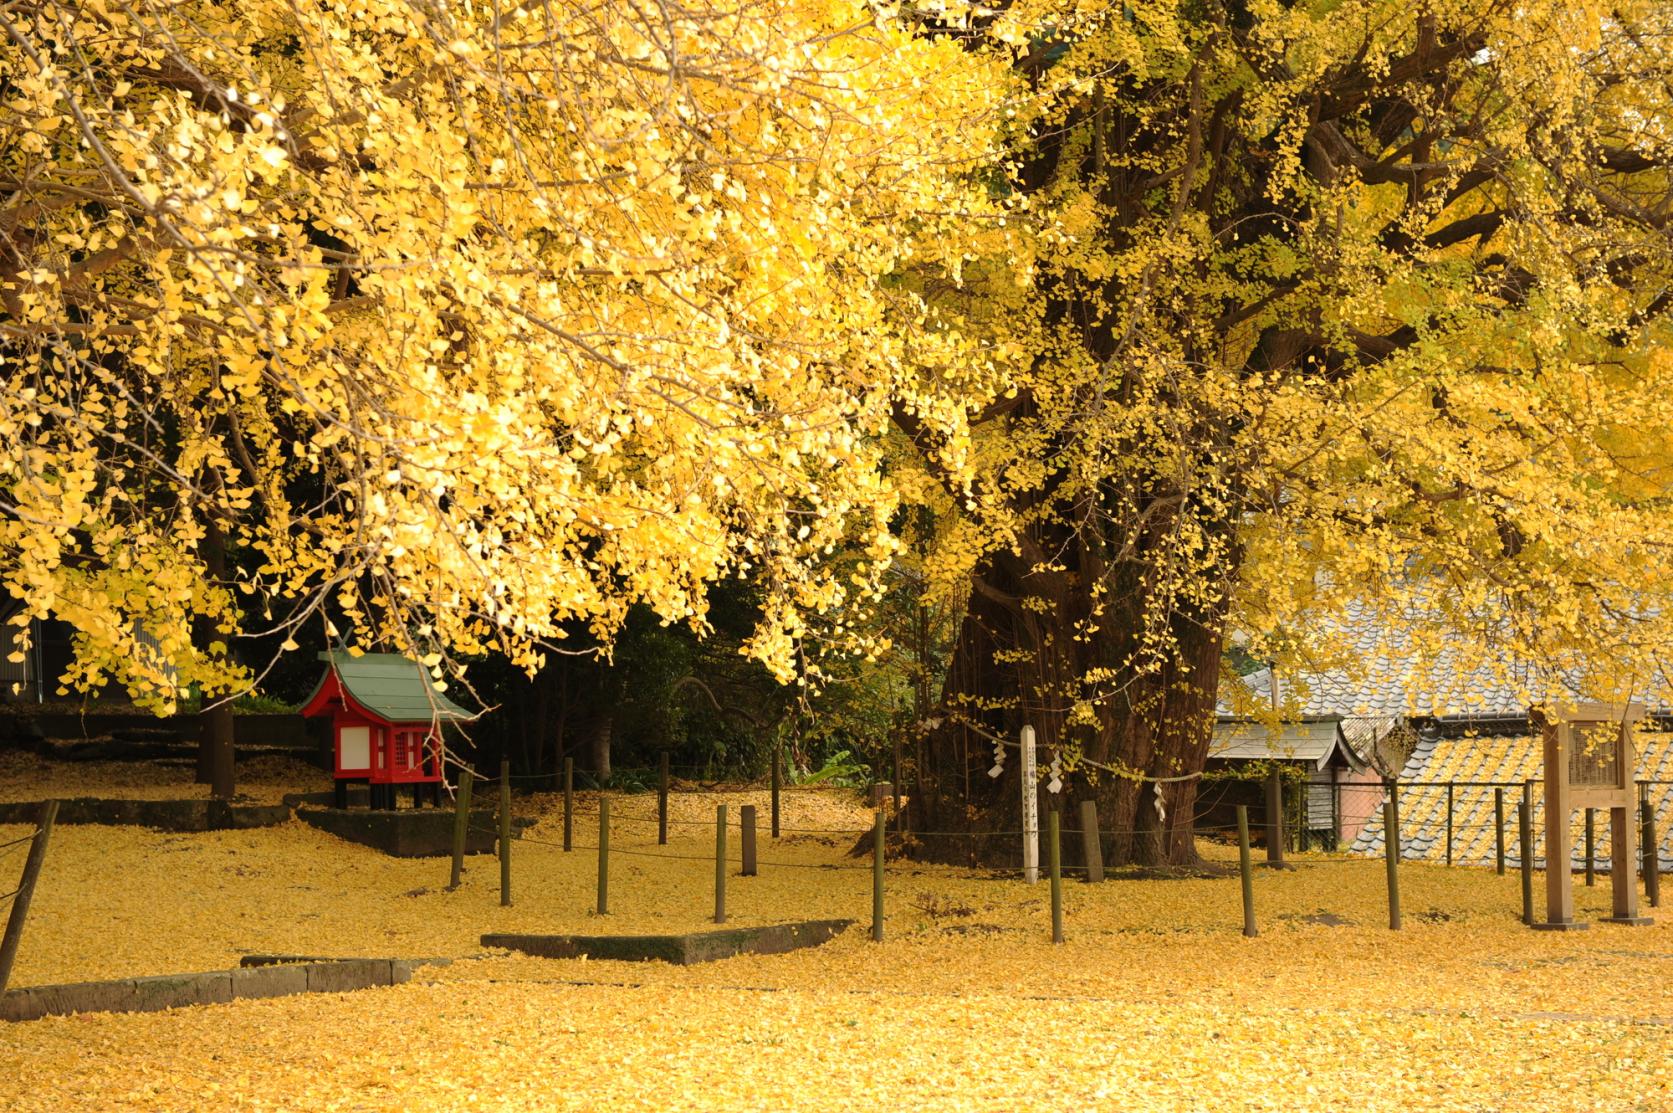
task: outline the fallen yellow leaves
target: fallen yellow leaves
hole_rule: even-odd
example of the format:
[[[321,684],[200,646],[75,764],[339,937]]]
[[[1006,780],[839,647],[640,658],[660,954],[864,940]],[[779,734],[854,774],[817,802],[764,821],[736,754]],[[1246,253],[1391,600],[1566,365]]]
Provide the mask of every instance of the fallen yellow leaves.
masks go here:
[[[783,840],[768,839],[765,793],[690,793],[673,798],[670,846],[657,848],[654,795],[614,798],[611,916],[592,915],[597,801],[583,796],[574,852],[565,855],[554,797],[518,801],[540,820],[513,849],[515,906],[499,908],[493,859],[473,858],[460,891],[445,893],[446,861],[393,859],[302,826],[184,836],[121,828],[63,827],[56,832],[17,972],[17,984],[225,967],[242,951],[454,956],[452,966],[423,969],[414,985],[340,996],[255,1001],[162,1014],[64,1018],[0,1028],[0,1107],[131,1109],[825,1109],[878,1104],[923,1109],[1121,1106],[1149,1110],[1645,1110],[1673,1107],[1666,1077],[1673,918],[1646,928],[1538,935],[1519,925],[1519,879],[1480,870],[1403,866],[1406,931],[1386,930],[1381,862],[1302,856],[1297,871],[1256,876],[1262,937],[1242,939],[1236,877],[1065,884],[1069,943],[1050,946],[1046,887],[947,867],[889,864],[887,941],[868,940],[869,872],[846,854],[856,835],[871,815],[841,791],[787,791]],[[710,927],[714,803],[760,807],[762,876],[730,880],[727,901],[734,925],[843,915],[862,922],[830,945],[788,956],[746,956],[696,967],[531,959],[480,950],[483,931],[672,932]],[[1608,888],[1576,889],[1583,917],[1604,914]],[[1323,911],[1350,922],[1337,927],[1313,918]]]
[[[22,801],[83,796],[110,799],[208,799],[211,787],[194,782],[192,766],[184,764],[169,765],[148,761],[55,762],[25,751],[0,751],[0,802]],[[278,803],[286,793],[330,790],[332,782],[327,774],[300,761],[280,756],[259,756],[237,763],[237,790],[239,797],[260,803]]]

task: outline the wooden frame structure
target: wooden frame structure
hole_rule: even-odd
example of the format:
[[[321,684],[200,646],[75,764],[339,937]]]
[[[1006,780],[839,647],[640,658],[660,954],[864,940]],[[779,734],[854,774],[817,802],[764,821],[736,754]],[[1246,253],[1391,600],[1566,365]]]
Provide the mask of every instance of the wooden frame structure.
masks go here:
[[[1605,808],[1610,816],[1613,913],[1606,922],[1643,925],[1652,921],[1638,915],[1634,724],[1645,715],[1641,704],[1584,703],[1533,709],[1532,718],[1543,734],[1545,799],[1547,919],[1530,925],[1540,930],[1576,930],[1589,925],[1574,921],[1571,817],[1574,808]]]

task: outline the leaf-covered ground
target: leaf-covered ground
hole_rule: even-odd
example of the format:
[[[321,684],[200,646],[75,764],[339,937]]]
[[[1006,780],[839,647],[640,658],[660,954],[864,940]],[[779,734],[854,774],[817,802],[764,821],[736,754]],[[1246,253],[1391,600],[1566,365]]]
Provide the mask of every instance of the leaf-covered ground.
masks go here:
[[[445,860],[397,861],[296,824],[261,831],[171,835],[124,828],[63,827],[56,833],[14,985],[224,967],[246,951],[456,957],[404,987],[137,1015],[78,1016],[0,1028],[0,1109],[826,1109],[887,1105],[904,1109],[1661,1110],[1672,1108],[1673,914],[1652,926],[1546,935],[1521,927],[1519,879],[1473,869],[1403,866],[1404,932],[1387,931],[1382,862],[1306,857],[1295,872],[1257,874],[1261,937],[1242,939],[1236,878],[1066,883],[1067,944],[1050,944],[1046,886],[964,870],[889,863],[887,940],[869,941],[870,868],[845,854],[870,815],[841,792],[787,792],[783,840],[767,839],[765,793],[676,796],[670,847],[655,846],[654,796],[616,798],[610,917],[594,916],[596,803],[584,796],[573,853],[564,854],[555,797],[519,800],[539,821],[514,849],[515,905],[499,908],[493,859],[473,858],[462,889],[447,893]],[[860,922],[831,945],[790,955],[740,958],[694,967],[517,958],[478,947],[483,931],[700,931],[712,915],[713,805],[760,806],[762,876],[729,880],[728,910],[735,925],[842,915]],[[1607,879],[1576,891],[1583,917],[1606,913]]]

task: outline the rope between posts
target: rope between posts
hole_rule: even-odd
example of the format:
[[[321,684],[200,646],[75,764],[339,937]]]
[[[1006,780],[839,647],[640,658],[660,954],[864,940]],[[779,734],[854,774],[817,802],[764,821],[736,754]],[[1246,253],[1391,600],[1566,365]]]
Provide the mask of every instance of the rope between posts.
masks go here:
[[[26,835],[0,844],[0,850],[7,849],[34,840],[39,832]]]

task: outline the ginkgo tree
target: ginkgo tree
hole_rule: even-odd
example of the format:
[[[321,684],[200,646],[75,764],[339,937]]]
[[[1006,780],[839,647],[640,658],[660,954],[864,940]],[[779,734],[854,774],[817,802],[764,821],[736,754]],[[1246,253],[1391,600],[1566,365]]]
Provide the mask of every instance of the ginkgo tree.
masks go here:
[[[1522,683],[1531,702],[1562,694],[1576,680],[1592,694],[1638,694],[1657,679],[1670,637],[1673,338],[1673,8],[1656,0],[1604,2],[1164,0],[1123,6],[1020,0],[967,32],[979,50],[1007,50],[1032,93],[1012,187],[1031,201],[1033,288],[1019,296],[1000,261],[968,267],[965,288],[938,287],[931,300],[950,328],[993,331],[1027,352],[985,410],[972,411],[971,472],[954,474],[937,459],[945,435],[901,406],[901,482],[940,510],[941,544],[927,560],[944,592],[969,598],[940,713],[924,722],[915,821],[923,830],[972,833],[924,840],[931,853],[1013,858],[1017,815],[1017,761],[990,779],[994,743],[1033,723],[1046,749],[1077,769],[1068,792],[1097,797],[1115,861],[1184,862],[1195,857],[1190,825],[1229,637],[1258,659],[1293,665],[1350,664],[1318,620],[1348,606],[1406,631],[1413,652],[1463,670],[1473,662],[1533,664]],[[1455,693],[1437,676],[1433,702],[1413,711],[1446,710]]]
[[[604,645],[633,603],[702,627],[706,586],[725,576],[754,576],[765,602],[749,651],[789,678],[803,617],[873,593],[895,542],[887,527],[897,499],[878,462],[892,409],[903,404],[949,439],[941,457],[962,468],[961,385],[929,382],[913,370],[923,359],[975,369],[995,366],[992,338],[901,327],[928,312],[924,294],[891,278],[906,270],[955,280],[963,262],[1015,233],[991,171],[1011,80],[1003,58],[921,35],[854,2],[448,4],[426,0],[352,0],[337,4],[36,0],[0,8],[0,578],[25,605],[16,621],[55,614],[78,631],[69,687],[118,682],[159,710],[193,687],[211,696],[246,689],[260,669],[240,641],[320,621],[331,638],[411,652],[447,684],[455,657],[494,650],[530,667],[578,627]],[[844,541],[865,557],[835,568],[825,559]]]

